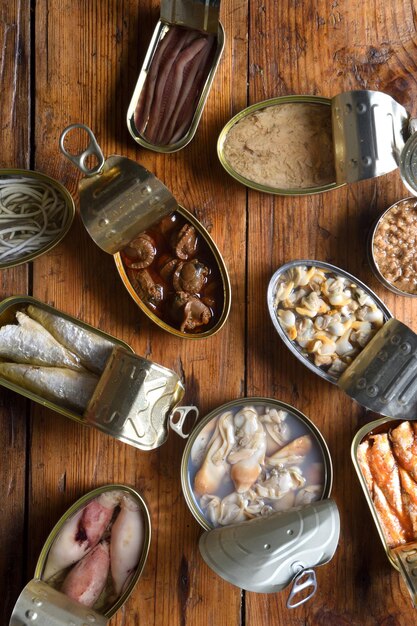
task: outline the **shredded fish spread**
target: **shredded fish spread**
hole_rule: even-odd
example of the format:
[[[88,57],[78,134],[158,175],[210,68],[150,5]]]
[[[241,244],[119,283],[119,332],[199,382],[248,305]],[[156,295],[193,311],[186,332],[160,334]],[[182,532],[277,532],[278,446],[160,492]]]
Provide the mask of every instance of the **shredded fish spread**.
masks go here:
[[[331,120],[331,110],[328,105],[296,102],[268,106],[242,118],[227,133],[224,145],[224,157],[232,168],[239,174],[249,180],[267,187],[281,189],[304,189],[324,186],[335,182],[335,177]]]

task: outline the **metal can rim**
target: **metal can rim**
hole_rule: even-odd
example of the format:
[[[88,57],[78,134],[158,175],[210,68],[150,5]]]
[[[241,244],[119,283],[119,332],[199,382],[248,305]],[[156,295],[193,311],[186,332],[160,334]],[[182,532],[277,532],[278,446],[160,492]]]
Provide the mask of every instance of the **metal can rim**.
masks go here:
[[[300,265],[305,265],[308,267],[315,266],[319,268],[326,269],[349,279],[369,294],[376,302],[383,312],[385,320],[391,319],[393,315],[381,299],[374,293],[372,289],[355,276],[344,270],[332,264],[322,261],[307,259],[301,259],[288,262],[279,267],[272,276],[269,282],[267,290],[267,304],[270,317],[273,324],[281,339],[292,354],[310,370],[332,384],[337,385],[339,380],[332,377],[304,356],[291,340],[287,336],[281,326],[276,315],[274,305],[274,300],[276,283],[280,275],[293,267]]]
[[[213,419],[225,410],[238,406],[243,406],[248,403],[253,404],[272,405],[286,411],[304,423],[310,430],[313,434],[322,451],[325,470],[325,475],[323,493],[321,499],[329,498],[333,483],[333,466],[329,449],[324,437],[321,432],[311,419],[295,407],[289,404],[277,399],[260,396],[250,396],[230,401],[214,409],[201,419],[193,430],[188,439],[182,455],[181,466],[181,482],[183,495],[190,511],[202,528],[207,531],[214,528],[201,513],[195,501],[188,479],[188,463],[194,441],[203,428]]]
[[[66,521],[76,512],[90,501],[103,493],[110,491],[125,491],[135,499],[139,504],[144,517],[144,523],[145,529],[143,546],[141,556],[135,572],[128,585],[125,592],[121,596],[103,615],[110,619],[129,598],[136,584],[142,573],[145,566],[150,547],[151,537],[151,521],[148,508],[142,496],[134,489],[130,486],[116,483],[99,487],[85,494],[69,507],[54,526],[48,536],[39,555],[34,574],[34,578],[41,579],[42,573],[47,557],[49,551],[53,543]]]
[[[7,176],[21,176],[36,179],[49,185],[56,189],[62,196],[67,206],[69,213],[68,219],[60,234],[56,236],[53,240],[36,251],[9,262],[0,262],[0,270],[7,269],[32,261],[50,251],[62,241],[67,234],[73,223],[75,215],[75,203],[69,191],[57,180],[45,174],[34,170],[16,169],[0,169],[0,177]]]
[[[156,145],[149,142],[138,133],[134,123],[134,114],[138,100],[144,86],[144,81],[140,86],[140,78],[145,65],[148,61],[148,55],[150,63],[155,44],[159,42],[159,34],[165,26],[174,26],[174,24],[168,24],[160,19],[157,23],[143,63],[139,73],[139,75],[127,113],[127,126],[131,136],[139,145],[152,151],[166,154],[180,151],[190,143],[194,137],[198,127],[220,60],[222,56],[225,44],[225,32],[222,23],[219,21],[217,46],[212,65],[201,93],[188,131],[184,137],[171,146],[167,146]]]
[[[397,295],[413,298],[417,297],[417,293],[413,294],[402,290],[397,287],[387,279],[384,276],[380,271],[374,255],[374,240],[376,232],[383,218],[394,208],[401,203],[410,200],[417,202],[416,196],[408,196],[410,197],[400,199],[391,205],[378,217],[368,234],[367,249],[368,262],[375,276],[382,285]]]
[[[248,115],[258,110],[271,106],[290,103],[306,103],[321,104],[331,106],[333,100],[324,97],[311,95],[290,95],[286,96],[281,96],[269,99],[250,105],[239,112],[228,121],[221,131],[217,143],[217,151],[218,157],[222,165],[229,175],[245,186],[258,191],[275,195],[290,196],[299,196],[312,195],[328,191],[339,188],[345,185],[346,183],[337,184],[336,181],[327,185],[302,189],[284,189],[263,185],[246,178],[234,170],[234,169],[228,162],[224,155],[224,144],[228,133],[235,124]]]
[[[31,296],[21,295],[15,296],[11,296],[0,301],[0,316],[8,309],[15,305],[33,304],[50,312],[57,314],[73,323],[78,323],[81,327],[94,332],[106,339],[112,341],[116,345],[122,347],[132,353],[133,349],[125,342],[93,326],[59,310]],[[73,411],[44,398],[14,383],[0,377],[0,385],[39,404],[57,412],[83,425],[87,425],[82,416]]]
[[[210,337],[217,333],[223,327],[227,320],[231,306],[231,287],[230,280],[226,266],[222,256],[216,244],[210,234],[194,215],[178,204],[176,211],[193,224],[204,238],[215,258],[223,284],[223,308],[220,316],[216,324],[209,330],[199,333],[184,333],[165,322],[150,310],[135,291],[127,275],[120,253],[116,253],[114,256],[115,263],[121,279],[130,296],[145,315],[158,326],[172,335],[182,339],[202,339]]]
[[[357,450],[364,437],[370,433],[376,428],[385,424],[392,423],[398,424],[404,421],[403,419],[394,419],[390,417],[384,417],[371,422],[363,426],[356,434],[351,445],[351,458],[366,500],[380,538],[387,556],[392,566],[399,572],[399,568],[397,562],[391,554],[391,550],[387,543],[377,514],[367,487],[366,482],[361,471],[357,457]]]

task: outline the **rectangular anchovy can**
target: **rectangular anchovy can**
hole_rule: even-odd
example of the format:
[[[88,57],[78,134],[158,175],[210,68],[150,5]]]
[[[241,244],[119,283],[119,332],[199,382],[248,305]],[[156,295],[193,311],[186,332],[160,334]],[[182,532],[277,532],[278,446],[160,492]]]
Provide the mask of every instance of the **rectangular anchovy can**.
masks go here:
[[[28,622],[45,626],[82,626],[92,623],[98,626],[104,626],[126,602],[132,593],[144,569],[151,543],[151,521],[147,506],[141,495],[132,487],[121,484],[110,484],[95,489],[84,495],[69,508],[53,528],[40,552],[33,579],[26,586],[17,600],[10,622],[10,626],[22,626]],[[83,591],[80,577],[83,569],[97,576],[96,584]],[[84,515],[90,520],[84,529],[83,523]],[[77,533],[84,538],[76,540]]]
[[[72,196],[64,186],[56,180],[42,173],[36,171],[21,169],[0,169],[0,184],[3,191],[7,191],[8,184],[13,185],[23,180],[32,181],[43,185],[43,189],[47,188],[50,189],[56,201],[62,199],[64,206],[59,227],[49,241],[34,251],[27,253],[23,251],[17,255],[11,260],[7,260],[7,254],[4,260],[0,260],[0,270],[10,268],[20,264],[32,261],[51,250],[61,242],[68,232],[73,222],[75,214],[75,205]],[[0,223],[0,228],[14,228],[18,232],[18,225],[21,224],[21,214],[18,222],[15,216],[12,220],[10,215],[2,214],[3,219]],[[50,206],[46,206],[43,211],[44,216],[48,213]],[[12,244],[13,240],[9,239],[7,244]],[[32,239],[33,235],[33,231],[31,231],[31,236],[27,239]]]
[[[411,163],[416,145],[413,122],[406,110],[390,96],[384,93],[370,90],[356,90],[342,93],[331,98],[309,95],[295,95],[283,96],[256,103],[241,111],[226,124],[219,136],[217,149],[220,162],[231,176],[246,186],[259,191],[280,195],[302,195],[319,193],[334,189],[344,184],[372,178],[385,174],[399,167],[405,184],[415,193],[417,186]],[[299,162],[302,157],[306,165],[313,163],[318,180],[311,184],[291,184],[285,185],[265,182],[264,175],[265,166],[258,162],[258,168],[252,177],[246,174],[249,161],[242,160],[241,155],[246,153],[245,159],[261,158],[263,146],[247,146],[246,142],[257,141],[260,132],[258,126],[253,137],[242,135],[242,127],[253,121],[253,127],[260,124],[260,113],[264,124],[269,124],[268,135],[273,136],[272,131],[285,131],[289,121],[279,123],[265,118],[272,108],[280,109],[281,105],[301,105],[313,105],[316,112],[320,111],[323,118],[312,116],[309,124],[307,117],[298,117],[290,122],[293,131],[300,130],[300,139],[310,132],[303,146],[303,157],[293,155],[294,141],[290,142],[290,152],[295,168],[299,168]],[[316,163],[320,163],[325,177],[316,173]],[[231,149],[229,135],[238,142],[236,148]],[[283,159],[281,152],[276,166],[282,170]],[[237,137],[239,125],[241,137]],[[262,169],[262,180],[258,175]],[[317,127],[313,129],[313,119]],[[322,156],[327,152],[327,159]]]
[[[317,456],[313,462],[322,464],[322,472],[320,476],[320,482],[322,486],[320,493],[307,502],[329,498],[333,481],[333,468],[330,453],[324,437],[312,421],[296,408],[279,400],[265,397],[249,397],[234,400],[214,409],[198,422],[197,426],[193,428],[184,450],[181,465],[181,479],[183,495],[191,512],[199,524],[206,530],[214,528],[215,524],[204,514],[194,490],[193,484],[195,480],[197,465],[202,466],[203,461],[202,454],[208,447],[220,417],[224,416],[229,420],[230,416],[241,415],[243,420],[248,419],[249,429],[253,426],[255,413],[265,413],[266,422],[265,429],[274,428],[274,417],[278,420],[275,424],[276,429],[280,428],[279,415],[287,414],[297,432],[293,438],[302,443],[302,436],[308,435],[312,438]],[[242,428],[241,433],[245,431],[243,425],[232,427],[238,430]],[[221,484],[218,490],[226,495]],[[256,417],[255,424],[264,418]],[[247,519],[255,516],[249,512]],[[230,423],[224,430],[231,429]],[[297,454],[303,454],[302,450],[298,450]],[[221,482],[227,481],[225,476]],[[243,521],[239,518],[233,521]],[[258,514],[263,515],[259,510]]]
[[[392,428],[397,427],[405,420],[386,418],[381,418],[366,425],[359,430],[353,440],[351,447],[351,458],[374,522],[387,557],[394,568],[399,571],[402,577],[405,582],[413,602],[413,606],[417,608],[417,540],[415,539],[409,543],[401,544],[397,547],[390,547],[379,516],[368,487],[366,478],[360,466],[359,455],[359,446],[368,436],[377,435],[388,432]]]
[[[216,32],[216,42],[210,68],[206,79],[202,87],[190,124],[182,136],[170,143],[156,143],[147,139],[138,129],[135,122],[135,115],[140,99],[150,95],[144,91],[146,87],[145,82],[148,76],[151,64],[155,56],[155,52],[171,28],[176,24],[187,27],[192,30],[204,32],[204,24],[198,25],[191,18],[188,22],[168,21],[164,15],[163,19],[159,20],[156,26],[139,75],[127,113],[127,124],[130,134],[138,144],[145,148],[162,153],[172,153],[180,150],[190,143],[196,132],[224,49],[225,41],[225,36],[222,24],[218,21]]]

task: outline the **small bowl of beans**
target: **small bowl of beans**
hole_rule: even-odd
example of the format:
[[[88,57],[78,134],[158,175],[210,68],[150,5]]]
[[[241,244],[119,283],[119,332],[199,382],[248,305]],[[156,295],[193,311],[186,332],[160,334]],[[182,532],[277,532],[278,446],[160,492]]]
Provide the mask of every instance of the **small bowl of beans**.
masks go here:
[[[417,198],[411,197],[399,201],[387,209],[378,220],[370,234],[371,265],[377,278],[389,289],[395,293],[407,296],[417,296]]]

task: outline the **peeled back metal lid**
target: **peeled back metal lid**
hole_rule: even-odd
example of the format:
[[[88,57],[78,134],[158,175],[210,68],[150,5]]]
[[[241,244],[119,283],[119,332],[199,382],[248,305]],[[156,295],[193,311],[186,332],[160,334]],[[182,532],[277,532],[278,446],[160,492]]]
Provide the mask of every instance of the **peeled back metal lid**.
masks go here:
[[[93,133],[90,128],[82,124],[72,124],[63,131],[60,138],[60,151],[87,177],[79,182],[80,213],[85,227],[92,239],[101,249],[110,254],[114,254],[122,250],[139,234],[177,209],[178,205],[173,195],[162,182],[146,169],[134,161],[125,157],[114,155],[105,159]],[[89,138],[89,144],[82,153],[74,155],[65,148],[65,139],[75,130],[85,131]],[[95,159],[97,163],[92,168],[88,164],[88,158]]]
[[[210,568],[227,581],[245,590],[264,593],[271,593],[280,591],[293,581],[293,588],[287,602],[288,608],[293,608],[305,602],[313,596],[318,586],[313,568],[329,562],[335,553],[339,539],[340,523],[338,508],[333,500],[327,499],[285,512],[278,512],[264,518],[260,517],[234,525],[218,528],[206,532],[200,537],[199,546],[201,555]],[[312,587],[307,596],[296,602],[292,602],[293,598],[308,587]]]
[[[337,384],[342,389],[353,399],[363,406],[382,415],[407,420],[417,420],[417,334],[397,319],[393,318],[386,322],[340,377]]]
[[[184,26],[193,29],[211,33],[217,35],[218,29],[220,5],[220,0],[161,0],[161,7],[160,14],[161,20],[170,24],[174,24]]]
[[[371,178],[385,174],[399,167],[403,181],[413,194],[417,194],[417,136],[413,134],[415,130],[415,120],[411,119],[405,108],[388,95],[382,92],[367,90],[357,90],[340,94],[332,99],[332,119],[336,178],[337,184],[349,183]]]
[[[9,626],[85,626],[106,626],[108,622],[107,618],[90,608],[83,606],[39,579],[33,579],[24,588],[17,601],[10,619]]]

